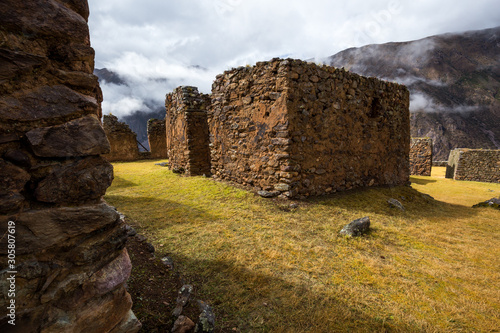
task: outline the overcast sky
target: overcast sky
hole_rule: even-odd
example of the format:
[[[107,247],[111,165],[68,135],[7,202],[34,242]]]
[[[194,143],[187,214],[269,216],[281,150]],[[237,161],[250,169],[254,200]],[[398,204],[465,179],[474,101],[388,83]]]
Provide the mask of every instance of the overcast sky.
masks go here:
[[[119,115],[141,107],[147,109],[143,102],[148,99],[161,103],[165,95],[179,85],[194,85],[207,94],[216,75],[228,69],[278,57],[288,57],[304,59],[327,57],[349,47],[378,43],[413,40],[437,34],[489,28],[500,25],[500,5],[498,0],[382,0],[378,1],[354,0],[181,0],[89,0],[91,14],[89,20],[92,45],[96,51],[96,67],[114,70],[132,82],[134,87],[122,87],[118,89],[112,85],[103,85],[104,98],[103,111]]]

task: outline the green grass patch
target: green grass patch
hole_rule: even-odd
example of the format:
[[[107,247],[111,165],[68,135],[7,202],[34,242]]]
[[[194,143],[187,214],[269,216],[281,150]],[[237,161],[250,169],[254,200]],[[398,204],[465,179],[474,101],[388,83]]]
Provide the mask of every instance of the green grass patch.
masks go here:
[[[288,203],[261,198],[250,192],[204,177],[183,177],[153,163],[157,161],[115,163],[115,179],[104,199],[127,215],[141,231],[150,238],[160,254],[167,254],[174,258],[186,283],[193,283],[197,289],[197,297],[206,301],[215,308],[218,328],[229,331],[234,328],[243,332],[321,332],[354,331],[448,332],[457,331],[490,332],[500,327],[499,211],[486,208],[469,208],[474,204],[500,194],[500,184],[451,181],[440,177],[412,177],[413,187],[375,188],[355,190],[300,202],[298,208],[290,208]],[[339,236],[340,229],[351,220],[369,215],[372,225],[372,231],[363,237],[350,239]],[[386,201],[393,197],[402,202],[407,211],[390,208]]]

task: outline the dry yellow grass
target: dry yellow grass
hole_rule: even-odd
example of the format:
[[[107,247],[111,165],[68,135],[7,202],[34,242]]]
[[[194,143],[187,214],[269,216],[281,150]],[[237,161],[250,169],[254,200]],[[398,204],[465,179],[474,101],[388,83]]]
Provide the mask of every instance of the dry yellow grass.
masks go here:
[[[302,202],[297,209],[290,209],[287,202],[277,203],[258,197],[251,193],[202,177],[182,177],[172,174],[168,169],[154,165],[155,161],[115,164],[115,179],[106,196],[107,201],[129,216],[153,242],[160,253],[172,256],[180,268],[185,281],[195,284],[197,297],[207,301],[215,308],[218,326],[224,330],[236,329],[243,332],[387,332],[493,332],[500,327],[500,300],[499,211],[487,208],[473,209],[471,205],[500,194],[500,184],[461,182],[435,177],[412,177],[413,187],[377,188],[352,191]],[[366,236],[349,239],[338,235],[339,230],[350,220],[369,215],[373,230]],[[391,197],[399,200],[407,207],[405,212],[390,208],[386,202]],[[432,195],[437,200],[430,200],[424,193]]]

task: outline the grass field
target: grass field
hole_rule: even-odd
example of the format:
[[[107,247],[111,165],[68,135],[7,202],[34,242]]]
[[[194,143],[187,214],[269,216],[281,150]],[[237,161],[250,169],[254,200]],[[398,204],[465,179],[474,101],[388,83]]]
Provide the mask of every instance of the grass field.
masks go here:
[[[181,177],[156,164],[158,160],[115,164],[115,179],[104,199],[127,215],[140,232],[152,239],[159,255],[169,255],[174,259],[184,281],[195,286],[196,297],[207,301],[215,310],[218,329],[222,331],[265,332],[500,332],[500,211],[488,208],[471,208],[472,204],[500,195],[500,184],[453,181],[442,177],[442,168],[436,168],[432,177],[411,177],[412,186],[356,190],[298,202],[298,208],[290,208],[290,202],[263,199],[250,192],[202,177]],[[368,215],[371,221],[371,233],[359,238],[344,238],[337,233],[347,222]],[[393,197],[402,202],[407,211],[390,208],[386,201]]]

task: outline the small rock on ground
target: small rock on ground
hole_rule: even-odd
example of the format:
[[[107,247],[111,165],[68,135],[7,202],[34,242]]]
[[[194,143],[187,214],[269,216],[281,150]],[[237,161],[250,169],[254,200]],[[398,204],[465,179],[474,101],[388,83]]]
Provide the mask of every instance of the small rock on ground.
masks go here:
[[[177,317],[181,314],[184,307],[188,302],[193,291],[193,286],[191,285],[185,285],[179,290],[176,304],[177,302],[176,308],[172,311],[173,316]]]
[[[392,198],[387,201],[389,204],[391,208],[397,208],[403,211],[405,211],[405,209],[403,205],[397,200],[393,198]]]
[[[270,191],[262,190],[257,192],[261,197],[268,198],[276,197],[276,196],[280,195],[281,192],[277,191]]]
[[[472,206],[473,208],[482,207],[488,207],[495,208],[500,210],[500,197],[498,198],[492,198],[483,202],[477,204]]]
[[[181,315],[177,319],[174,323],[173,327],[171,331],[173,333],[185,333],[189,332],[195,327],[195,323],[189,318],[185,316]]]
[[[344,227],[340,232],[340,234],[348,236],[352,236],[352,237],[361,235],[365,233],[369,230],[370,225],[370,221],[369,217],[362,217],[364,218],[357,219],[351,222],[345,226]]]
[[[198,300],[198,304],[201,311],[198,322],[195,328],[195,332],[209,333],[214,332],[215,324],[215,316],[212,309],[209,305],[204,302],[200,300]]]

